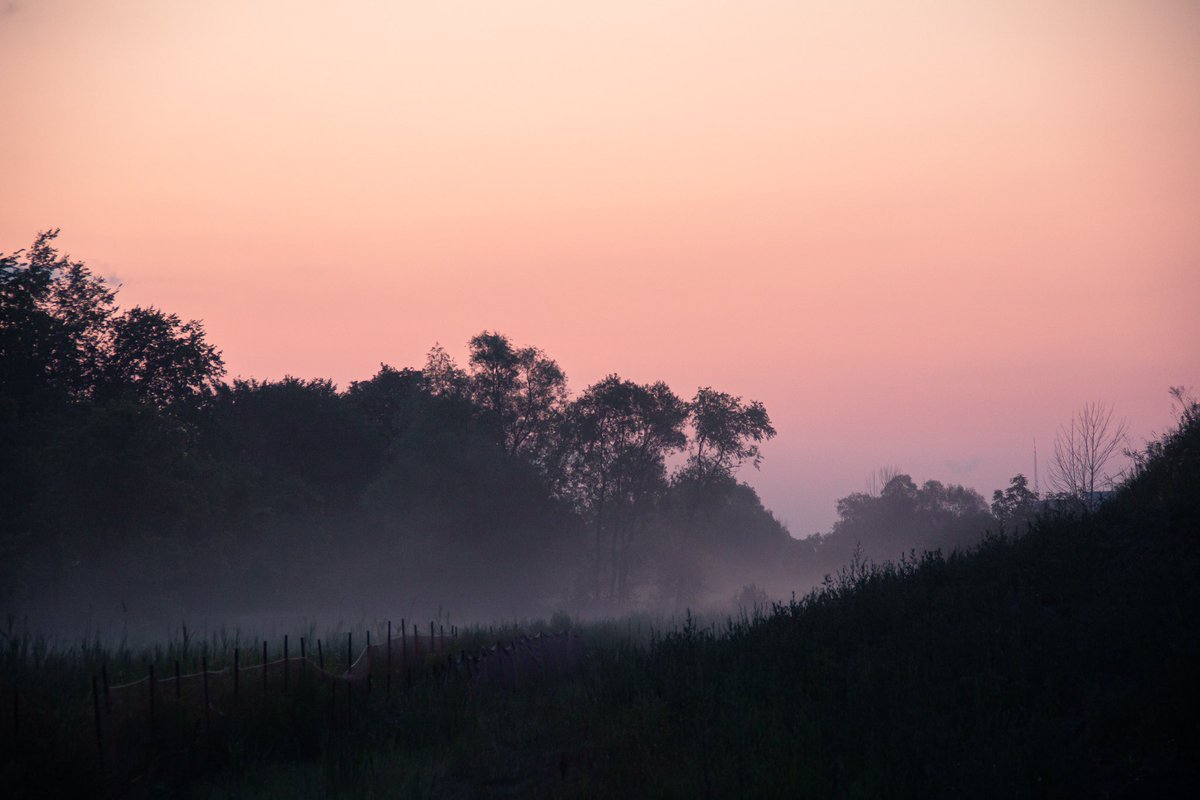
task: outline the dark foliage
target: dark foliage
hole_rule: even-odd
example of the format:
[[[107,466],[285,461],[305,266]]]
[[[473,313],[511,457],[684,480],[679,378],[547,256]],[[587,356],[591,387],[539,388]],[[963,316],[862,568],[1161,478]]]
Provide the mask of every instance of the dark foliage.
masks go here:
[[[804,561],[828,574],[847,563],[856,555],[873,559],[893,559],[906,552],[941,551],[945,553],[977,544],[988,530],[998,530],[999,526],[982,497],[973,489],[931,480],[918,487],[909,475],[900,473],[890,477],[877,495],[866,492],[855,493],[839,500],[837,506],[839,518],[829,534],[810,537],[802,542]]]
[[[154,308],[118,309],[115,291],[81,262],[57,254],[51,230],[26,251],[0,257],[0,494],[6,509],[0,525],[0,598],[10,607],[51,611],[50,626],[86,607],[164,621],[206,608],[235,614],[284,608],[315,613],[333,597],[341,608],[367,602],[485,615],[544,612],[565,605],[608,610],[662,597],[697,598],[709,566],[730,550],[761,555],[760,567],[771,566],[782,529],[733,473],[743,461],[760,462],[759,443],[775,434],[763,405],[705,388],[686,403],[661,382],[642,385],[612,375],[571,399],[563,370],[539,348],[515,346],[505,335],[487,330],[472,338],[465,370],[437,345],[421,370],[381,365],[379,373],[342,391],[327,379],[221,380],[225,365],[200,324]],[[672,480],[667,458],[690,444],[688,462]],[[679,537],[701,507],[707,509],[703,529]],[[718,596],[727,597],[726,586],[709,586]]]
[[[879,492],[848,495],[831,534],[796,543],[735,474],[775,432],[762,405],[705,388],[687,403],[663,383],[639,384],[611,375],[572,399],[556,362],[491,331],[472,338],[467,370],[435,346],[422,370],[386,367],[343,392],[325,379],[219,382],[225,367],[200,325],[152,308],[117,309],[114,292],[82,264],[57,255],[50,231],[26,251],[0,257],[0,585],[6,598],[72,614],[95,605],[163,607],[162,621],[203,608],[311,613],[328,601],[437,612],[449,601],[460,615],[535,613],[573,602],[578,610],[611,610],[658,598],[674,604],[735,594],[744,607],[762,607],[758,581],[795,582],[808,570],[832,573],[823,589],[757,618],[686,624],[645,647],[594,628],[595,655],[584,675],[506,695],[431,683],[377,710],[357,734],[327,735],[305,699],[267,709],[247,730],[229,729],[215,759],[194,761],[195,730],[181,721],[174,752],[141,762],[119,785],[99,776],[87,739],[88,677],[111,660],[98,644],[59,654],[10,628],[3,636],[3,697],[26,697],[25,734],[7,743],[0,782],[22,793],[80,794],[106,787],[155,794],[228,778],[245,791],[256,770],[320,768],[350,795],[410,793],[629,796],[1127,796],[1177,793],[1195,781],[1198,646],[1193,630],[1200,607],[1200,408],[1180,391],[1181,425],[1136,456],[1134,474],[1113,501],[1041,512],[1021,475],[988,506],[972,489],[891,474]],[[124,649],[125,678],[142,668]],[[684,464],[671,475],[668,457],[683,452]],[[898,564],[870,562],[908,551]]]
[[[992,536],[967,553],[913,555],[878,567],[856,560],[806,599],[776,606],[767,616],[711,625],[690,619],[644,653],[604,652],[562,712],[528,703],[523,737],[505,737],[512,784],[531,797],[581,793],[597,797],[842,797],[1187,796],[1197,779],[1200,648],[1193,633],[1200,597],[1194,577],[1200,566],[1200,406],[1186,406],[1180,428],[1150,447],[1140,475],[1096,514],[1043,516],[1022,536]],[[478,787],[494,764],[458,761],[466,785]],[[538,765],[538,747],[553,753],[558,770]]]
[[[1200,595],[1200,405],[1185,406],[1180,428],[1149,446],[1136,477],[1096,513],[1043,515],[1021,536],[992,536],[970,551],[904,557],[898,564],[854,561],[812,594],[757,614],[722,620],[692,618],[644,640],[642,619],[583,627],[592,654],[582,673],[494,692],[435,677],[389,697],[369,695],[355,729],[330,722],[328,696],[297,691],[286,702],[256,706],[242,717],[222,722],[213,739],[183,724],[163,731],[153,751],[132,753],[125,769],[100,774],[88,725],[88,678],[106,659],[115,675],[135,677],[145,665],[126,651],[112,656],[93,646],[59,656],[9,631],[3,652],[5,680],[21,685],[35,709],[23,722],[34,734],[3,749],[6,786],[15,796],[109,792],[132,796],[237,797],[485,796],[694,797],[1189,797],[1197,779],[1200,645],[1193,633]],[[186,638],[181,647],[148,655],[160,664],[188,655]],[[747,606],[762,602],[751,586],[743,593]]]

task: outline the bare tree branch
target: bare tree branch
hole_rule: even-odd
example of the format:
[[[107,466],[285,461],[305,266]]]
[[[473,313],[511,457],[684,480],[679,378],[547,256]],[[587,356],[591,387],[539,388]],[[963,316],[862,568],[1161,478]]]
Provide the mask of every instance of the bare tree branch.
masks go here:
[[[1113,408],[1101,402],[1093,402],[1087,404],[1073,416],[1068,424],[1060,428],[1056,437],[1050,467],[1050,482],[1055,491],[1062,495],[1076,497],[1090,507],[1095,506],[1096,492],[1112,485],[1113,480],[1105,471],[1106,465],[1124,449],[1128,427],[1126,420],[1113,421]]]

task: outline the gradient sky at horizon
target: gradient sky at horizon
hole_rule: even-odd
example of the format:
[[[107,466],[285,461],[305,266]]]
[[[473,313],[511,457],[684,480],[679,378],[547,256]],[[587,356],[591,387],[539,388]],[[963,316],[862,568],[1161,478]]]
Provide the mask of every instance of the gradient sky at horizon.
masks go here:
[[[1200,386],[1200,6],[1190,0],[1096,0],[740,2],[377,2],[92,0],[0,0],[0,94],[8,118],[0,133],[0,252],[26,246],[38,230],[61,226],[63,249],[123,284],[122,305],[153,304],[203,321],[234,376],[368,378],[381,363],[418,367],[435,341],[462,360],[468,337],[486,328],[543,348],[565,368],[576,391],[611,372],[640,381],[663,379],[684,396],[705,384],[765,402],[779,430],[760,473],[743,474],[797,536],[829,528],[836,498],[861,489],[874,468],[895,464],[916,478],[968,484],[987,496],[1017,472],[1032,473],[1035,436],[1045,465],[1056,427],[1087,401],[1104,400],[1130,421],[1135,443],[1171,422],[1168,385]]]

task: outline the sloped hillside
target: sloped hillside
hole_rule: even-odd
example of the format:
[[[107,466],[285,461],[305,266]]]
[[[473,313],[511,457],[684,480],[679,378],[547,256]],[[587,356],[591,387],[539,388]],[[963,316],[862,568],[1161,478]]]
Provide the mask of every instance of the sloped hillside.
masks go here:
[[[1200,640],[1196,635],[1200,602],[1200,415],[1192,404],[1177,431],[1150,446],[1142,472],[1112,501],[1091,517],[1046,517],[1018,538],[991,538],[974,553],[943,559],[932,555],[886,566],[854,565],[814,596],[774,610],[768,619],[707,631],[693,626],[664,640],[634,667],[610,671],[592,720],[579,733],[604,757],[588,759],[579,783],[612,795],[773,796],[810,792],[820,796],[1172,796],[1197,783]]]

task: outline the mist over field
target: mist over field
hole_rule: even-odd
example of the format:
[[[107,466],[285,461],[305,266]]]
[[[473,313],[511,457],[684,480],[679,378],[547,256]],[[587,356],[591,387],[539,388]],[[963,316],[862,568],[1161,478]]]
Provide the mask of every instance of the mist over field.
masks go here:
[[[304,629],[378,626],[395,619],[488,625],[558,617],[597,621],[631,614],[742,613],[809,593],[848,566],[972,548],[989,535],[1019,533],[1043,510],[1094,509],[1136,466],[1128,421],[1103,402],[1088,403],[1061,426],[1045,457],[1045,481],[1019,473],[988,499],[973,487],[931,479],[919,483],[897,466],[880,466],[836,503],[837,520],[828,531],[797,538],[745,480],[771,468],[763,449],[778,434],[764,403],[707,385],[682,395],[662,381],[638,383],[613,372],[585,388],[573,388],[562,365],[542,349],[487,329],[469,338],[464,365],[435,343],[422,364],[397,367],[382,362],[375,374],[341,388],[326,378],[227,379],[224,357],[201,323],[153,306],[122,307],[117,286],[57,248],[58,231],[46,231],[28,247],[0,256],[4,293],[2,424],[5,507],[0,595],[11,631],[31,631],[66,649],[83,640],[144,645],[182,635],[276,635]],[[1174,400],[1186,406],[1186,389],[1178,388]]]
[[[1022,475],[990,505],[975,489],[929,479],[920,486],[897,468],[880,468],[856,491],[837,501],[838,522],[824,534],[794,539],[741,476],[763,466],[762,444],[778,435],[764,404],[706,386],[683,398],[663,382],[637,383],[614,374],[573,393],[562,366],[540,349],[486,330],[471,338],[462,367],[438,345],[418,367],[381,366],[375,375],[340,389],[327,379],[225,380],[223,358],[200,324],[153,307],[120,308],[115,289],[81,262],[59,254],[52,231],[2,262],[9,316],[4,343],[6,487],[4,603],[24,627],[54,636],[61,646],[82,638],[145,641],[179,629],[276,631],[307,624],[365,623],[394,618],[480,623],[567,615],[588,620],[635,612],[731,611],[804,594],[854,558],[882,560],[975,545],[987,531],[1016,530],[1041,499]],[[1086,487],[1055,483],[1064,498],[1109,488],[1120,471],[1124,426],[1101,431],[1109,446]]]

